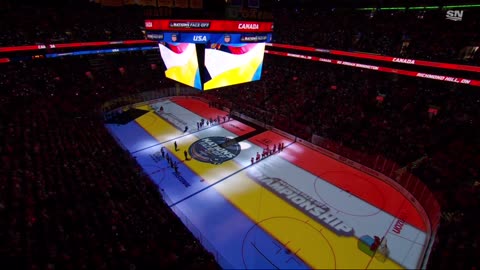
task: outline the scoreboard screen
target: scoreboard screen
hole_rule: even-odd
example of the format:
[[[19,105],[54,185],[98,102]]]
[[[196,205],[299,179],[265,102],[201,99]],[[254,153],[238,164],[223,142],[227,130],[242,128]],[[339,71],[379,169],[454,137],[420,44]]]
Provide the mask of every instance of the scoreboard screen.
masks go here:
[[[160,53],[166,68],[165,73],[166,77],[179,82],[198,89],[202,90],[202,83],[200,78],[199,67],[197,59],[196,46],[192,43],[167,43],[163,42],[159,44]]]
[[[250,82],[260,80],[265,47],[265,43],[255,43],[243,44],[231,44],[227,45],[223,44],[213,44],[205,49],[205,61],[204,63],[210,79],[204,82],[204,90],[208,90],[240,83]]]
[[[159,42],[160,53],[166,68],[166,77],[179,82],[201,90],[209,90],[236,84],[260,80],[265,49],[265,43],[272,40],[273,23],[269,22],[202,20],[147,20],[145,23],[147,38]]]

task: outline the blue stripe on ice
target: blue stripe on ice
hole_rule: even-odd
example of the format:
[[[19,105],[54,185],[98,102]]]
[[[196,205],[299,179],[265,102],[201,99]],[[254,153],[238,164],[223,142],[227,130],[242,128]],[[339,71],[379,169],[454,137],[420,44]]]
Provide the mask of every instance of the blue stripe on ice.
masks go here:
[[[131,122],[125,125],[107,124],[106,126],[110,131],[120,142],[125,148],[131,152],[148,147],[153,145],[158,144],[158,141],[153,137],[145,130],[135,121],[131,121]]]

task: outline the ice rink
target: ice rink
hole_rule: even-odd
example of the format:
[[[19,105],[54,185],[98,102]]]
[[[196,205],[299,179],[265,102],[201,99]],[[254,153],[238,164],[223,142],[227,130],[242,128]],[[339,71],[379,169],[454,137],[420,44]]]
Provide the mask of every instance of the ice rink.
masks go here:
[[[226,112],[210,107],[202,101],[194,98],[176,97],[159,100],[152,104],[138,107],[144,114],[125,124],[107,124],[107,128],[132,155],[144,170],[159,187],[167,203],[208,250],[213,252],[222,268],[249,269],[346,269],[381,269],[420,268],[429,239],[429,228],[420,210],[396,188],[381,180],[336,160],[278,133],[235,118],[229,119]],[[372,248],[375,236],[384,240],[378,249]],[[268,146],[270,153],[262,158],[262,154]],[[204,118],[204,124],[200,127],[200,120]],[[215,119],[221,120],[206,124]],[[257,153],[261,156],[257,162]],[[279,152],[279,145],[284,148]]]

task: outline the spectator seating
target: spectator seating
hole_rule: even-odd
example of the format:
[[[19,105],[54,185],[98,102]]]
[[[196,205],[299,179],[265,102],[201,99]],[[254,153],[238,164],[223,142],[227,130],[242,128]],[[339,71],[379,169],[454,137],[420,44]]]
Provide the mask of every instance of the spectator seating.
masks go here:
[[[96,111],[103,102],[116,97],[173,86],[170,80],[165,79],[160,69],[152,69],[140,51],[127,54],[50,59],[0,65],[0,157],[2,161],[0,179],[0,257],[17,268],[122,269],[136,266],[217,268],[210,255],[203,250],[163,202],[155,187],[106,132]],[[435,193],[442,206],[442,220],[429,265],[432,269],[477,269],[480,237],[474,218],[479,205],[480,131],[480,93],[469,86],[416,78],[409,78],[365,70],[266,55],[262,81],[228,87],[199,94],[218,106],[224,106],[275,126],[306,140],[316,135],[331,143],[329,148],[345,155],[356,152],[365,154],[347,157],[365,164],[367,156],[380,155],[394,161],[402,169],[414,173]],[[349,50],[357,50],[404,57],[455,62],[464,60],[456,59],[462,48],[478,40],[478,16],[473,16],[458,25],[445,21],[442,14],[433,12],[419,13],[377,13],[371,18],[366,12],[345,14],[336,11],[299,10],[295,16],[280,10],[276,12],[275,42]],[[57,42],[133,39],[143,38],[139,27],[142,23],[141,12],[133,10],[133,15],[122,9],[112,11],[95,6],[91,11],[66,9],[62,16],[57,11],[17,12],[0,17],[0,46],[20,45],[53,41]],[[100,71],[93,70],[89,64],[90,57],[103,57],[106,66]],[[437,115],[427,112],[431,105],[440,108]],[[479,65],[477,57],[468,62]],[[384,97],[382,103],[376,99],[379,95]],[[97,15],[82,16],[90,12]]]
[[[103,75],[95,74],[93,81],[85,76],[84,59],[79,58],[3,65],[0,81],[2,87],[0,113],[0,217],[0,255],[5,269],[156,269],[165,268],[188,269],[219,269],[213,256],[207,252],[163,201],[157,186],[144,174],[133,158],[118,145],[105,128],[102,117],[96,111],[96,107],[115,93],[115,97],[132,93],[132,88],[140,85],[151,87],[149,80],[155,80],[155,74],[144,72],[142,77],[137,77],[134,71],[144,65],[137,55],[122,64],[130,75],[119,75],[117,69]]]
[[[325,10],[298,8],[293,13],[291,9],[279,9],[274,12],[275,31],[273,36],[274,42],[290,44],[311,46],[328,49],[359,51],[406,58],[448,62],[454,62],[480,65],[480,53],[475,53],[469,56],[467,47],[478,47],[480,36],[477,30],[480,22],[479,11],[474,9],[466,10],[462,22],[446,20],[446,10],[422,10],[396,11],[388,10],[372,12],[341,9]]]

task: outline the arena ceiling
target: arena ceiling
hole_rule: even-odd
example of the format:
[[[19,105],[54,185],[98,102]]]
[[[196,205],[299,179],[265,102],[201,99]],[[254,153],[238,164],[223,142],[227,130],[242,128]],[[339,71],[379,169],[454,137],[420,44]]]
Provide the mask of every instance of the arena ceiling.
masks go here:
[[[260,0],[261,9],[268,10],[275,7],[302,8],[320,7],[327,8],[354,8],[377,7],[400,7],[423,6],[437,6],[452,5],[475,4],[479,4],[478,0]],[[20,5],[25,4],[39,6],[49,6],[53,7],[58,6],[69,6],[93,2],[93,0],[17,0],[13,1],[9,0],[0,0],[0,7],[8,3],[10,5]],[[204,8],[208,10],[223,10],[228,4],[229,0],[204,0]],[[248,0],[244,0],[245,4]]]

